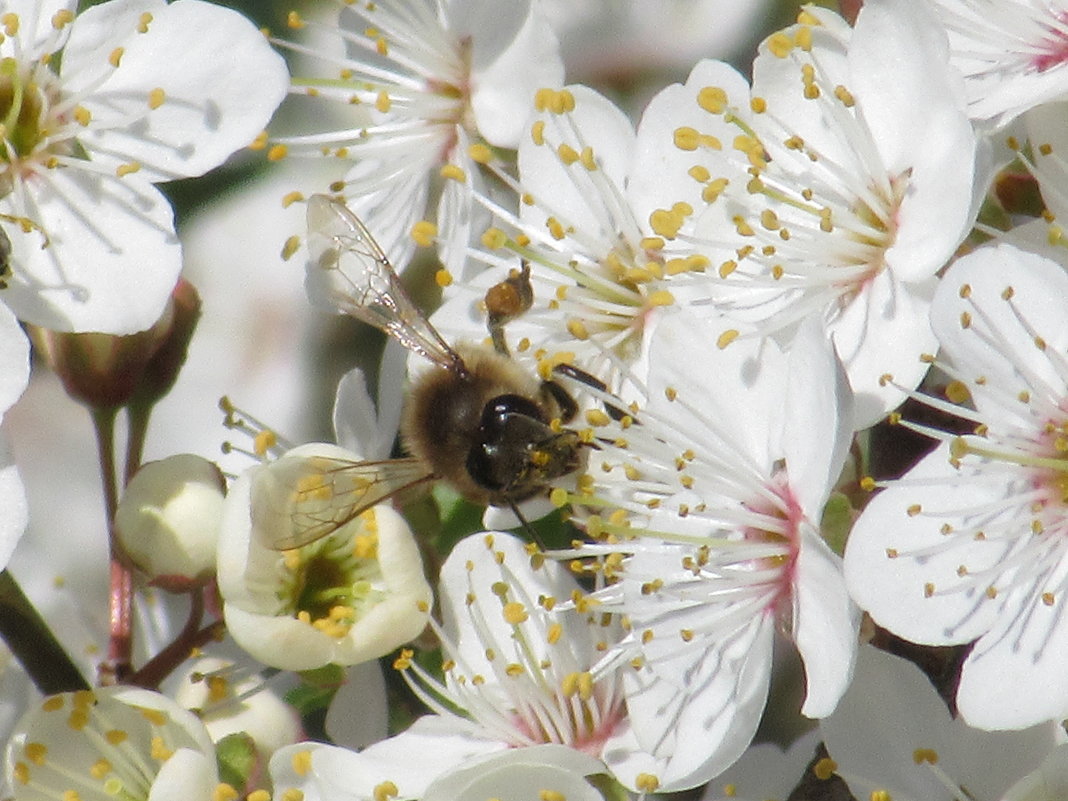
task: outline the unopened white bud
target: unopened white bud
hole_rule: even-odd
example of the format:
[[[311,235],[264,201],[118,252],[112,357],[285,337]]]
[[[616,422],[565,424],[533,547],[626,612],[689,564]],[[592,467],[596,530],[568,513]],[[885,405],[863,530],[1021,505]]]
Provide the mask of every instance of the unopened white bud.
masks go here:
[[[215,657],[205,657],[193,663],[175,691],[175,699],[181,705],[196,712],[216,743],[232,733],[245,732],[252,738],[260,758],[266,760],[280,747],[297,742],[303,735],[297,711],[279,697],[259,676],[247,674],[241,675],[231,662]]]
[[[191,454],[180,454],[143,465],[126,487],[116,513],[115,526],[122,548],[136,566],[150,576],[153,584],[181,592],[208,580],[214,574],[218,536],[225,486],[221,473],[212,462]]]

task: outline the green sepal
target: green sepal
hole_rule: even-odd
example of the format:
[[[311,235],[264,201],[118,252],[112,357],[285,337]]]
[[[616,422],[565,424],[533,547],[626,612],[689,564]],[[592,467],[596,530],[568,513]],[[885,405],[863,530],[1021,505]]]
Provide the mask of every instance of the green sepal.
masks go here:
[[[215,744],[216,757],[220,780],[239,791],[246,787],[256,768],[259,756],[252,737],[244,732],[237,732],[226,736]]]

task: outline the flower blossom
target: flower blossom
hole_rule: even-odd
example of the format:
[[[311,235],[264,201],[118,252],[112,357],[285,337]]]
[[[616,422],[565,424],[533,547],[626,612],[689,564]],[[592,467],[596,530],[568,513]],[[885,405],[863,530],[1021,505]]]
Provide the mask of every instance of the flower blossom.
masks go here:
[[[420,775],[425,783],[474,757],[542,743],[557,743],[602,759],[613,770],[625,766],[628,753],[636,747],[626,720],[618,671],[607,671],[596,677],[589,671],[620,634],[618,624],[601,616],[596,605],[584,606],[579,585],[560,564],[534,556],[518,538],[501,532],[469,535],[454,547],[441,569],[439,591],[443,622],[433,624],[442,644],[445,674],[443,683],[405,652],[395,664],[415,694],[435,713],[417,720],[407,731],[369,747],[365,753],[378,764],[405,766],[414,752],[436,756],[405,768],[412,782]],[[622,784],[635,789],[634,775],[615,773]],[[559,612],[553,609],[562,602],[574,602],[578,608]]]
[[[1068,437],[1068,334],[1062,304],[1068,285],[1063,267],[1046,258],[1003,244],[981,248],[957,261],[946,274],[932,305],[932,322],[942,347],[937,363],[951,377],[946,400],[926,398],[924,402],[974,424],[974,433],[960,436],[926,428],[919,429],[942,441],[938,448],[873,499],[856,522],[845,552],[845,573],[851,594],[877,623],[914,642],[933,645],[976,642],[963,663],[956,703],[966,723],[981,728],[1020,728],[1068,715],[1068,680],[1062,668],[1068,653],[1068,620],[1063,613],[1068,562],[1068,517],[1065,513]]]
[[[479,200],[495,215],[494,225],[482,234],[481,245],[465,252],[445,250],[446,264],[463,279],[447,290],[446,301],[431,319],[444,331],[455,336],[485,336],[485,292],[522,259],[529,265],[534,306],[508,325],[508,336],[515,344],[519,361],[535,355],[543,372],[557,361],[572,361],[607,382],[614,390],[624,372],[641,375],[650,335],[663,308],[706,295],[707,283],[699,274],[709,262],[687,246],[670,244],[689,204],[663,204],[689,190],[693,182],[682,169],[665,171],[664,160],[678,160],[656,98],[649,104],[637,129],[611,101],[585,86],[570,86],[560,90],[541,89],[535,97],[528,133],[518,147],[518,180],[509,179],[503,163],[491,160],[489,166],[523,198],[517,213],[483,195]]]
[[[75,17],[73,1],[45,3],[10,0],[0,5],[5,33],[0,48],[2,143],[0,147],[0,219],[13,247],[0,295],[20,319],[51,329],[125,334],[145,329],[159,319],[181,269],[181,254],[168,201],[153,183],[199,175],[223,162],[234,150],[252,142],[283,97],[288,80],[283,63],[248,20],[233,11],[197,0],[116,0],[95,5]]]
[[[821,539],[819,527],[823,509],[842,467],[853,432],[851,398],[838,358],[815,322],[805,324],[787,355],[771,342],[744,338],[721,352],[714,351],[717,324],[680,310],[661,321],[651,349],[648,400],[617,423],[591,411],[597,449],[572,501],[593,543],[576,548],[576,555],[602,555],[601,569],[618,580],[592,595],[603,610],[625,614],[630,631],[598,667],[623,659],[637,668],[623,672],[624,690],[632,731],[649,759],[643,771],[657,777],[661,790],[681,789],[701,784],[730,766],[749,745],[766,703],[775,631],[780,627],[790,632],[805,666],[808,693],[801,711],[812,718],[829,714],[850,681],[860,615],[847,596],[839,559]]]
[[[973,119],[1000,126],[1009,123],[1021,113],[1050,101],[1064,99],[1068,94],[1068,6],[1061,0],[1037,3],[1026,0],[935,0],[929,4],[947,28],[953,63],[964,74],[969,113]]]
[[[684,87],[674,87],[674,137],[675,147],[688,156],[692,191],[681,202],[698,193],[691,218],[681,222],[679,235],[710,260],[709,300],[731,318],[787,341],[804,318],[815,317],[834,339],[856,396],[858,429],[874,424],[903,400],[899,386],[915,387],[927,368],[913,356],[934,346],[926,315],[937,272],[950,258],[972,224],[977,139],[965,111],[961,76],[950,66],[944,33],[930,11],[908,0],[876,0],[865,3],[852,30],[834,13],[808,6],[795,25],[765,39],[754,62],[751,89],[737,72],[715,61],[697,64]],[[726,340],[738,334],[739,328],[727,325],[722,333]],[[897,387],[880,380],[887,372],[896,375]]]
[[[292,92],[313,98],[322,116],[324,102],[335,104],[343,113],[319,132],[276,137],[274,155],[324,155],[354,160],[346,176],[331,186],[333,193],[345,195],[354,211],[365,221],[396,265],[407,264],[414,245],[408,233],[427,212],[431,182],[439,177],[447,179],[437,216],[443,227],[470,225],[472,183],[479,181],[475,154],[517,146],[528,101],[538,86],[558,84],[564,75],[556,38],[536,3],[529,0],[453,0],[431,3],[420,0],[338,2],[338,18],[328,24],[291,15],[290,25],[316,33],[333,46],[321,47],[283,41],[276,43],[324,65],[322,75],[294,78]]]
[[[288,670],[308,670],[329,664],[350,665],[378,658],[418,635],[426,624],[431,598],[417,544],[405,520],[387,504],[379,504],[346,518],[344,505],[356,493],[364,474],[350,471],[360,457],[335,445],[313,444],[292,449],[276,460],[250,469],[235,481],[224,501],[218,556],[217,575],[228,630],[238,644],[262,663]],[[297,518],[336,522],[330,533],[311,542],[285,541]]]
[[[194,715],[163,695],[139,688],[113,687],[50,696],[39,703],[22,718],[7,746],[6,760],[16,801],[43,801],[58,798],[116,797],[157,801],[237,797],[232,787],[220,785],[213,745],[204,725]]]

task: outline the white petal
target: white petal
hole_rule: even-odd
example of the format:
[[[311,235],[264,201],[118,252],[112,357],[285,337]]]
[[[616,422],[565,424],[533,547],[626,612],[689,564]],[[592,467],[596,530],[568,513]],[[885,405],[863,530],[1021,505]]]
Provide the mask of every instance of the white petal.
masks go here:
[[[733,161],[723,157],[722,151],[706,148],[689,151],[674,146],[675,131],[685,126],[716,137],[723,143],[732,142],[739,129],[725,122],[724,117],[708,114],[696,102],[697,93],[706,86],[716,86],[726,91],[729,105],[738,109],[740,114],[747,113],[750,93],[748,81],[729,64],[703,59],[694,66],[685,84],[674,84],[659,92],[646,106],[638,126],[635,159],[627,189],[630,203],[639,222],[647,225],[650,212],[660,208],[670,209],[674,203],[682,201],[699,210],[706,205],[701,195],[705,185],[689,176],[688,170],[697,165],[707,168],[711,175],[743,174],[732,169]]]
[[[573,228],[587,237],[609,237],[614,244],[618,232],[605,217],[606,211],[616,208],[614,204],[606,210],[604,199],[610,190],[603,186],[604,181],[612,182],[617,198],[623,191],[625,180],[633,159],[635,133],[629,120],[612,102],[587,87],[573,86],[569,88],[575,99],[575,109],[568,114],[559,115],[541,111],[529,121],[544,121],[545,145],[535,145],[530,135],[520,140],[518,158],[521,181],[527,191],[547,204],[548,208],[523,205],[520,214],[525,224],[538,231],[544,231],[546,218],[553,215],[567,228]],[[590,172],[579,161],[565,167],[555,149],[562,143],[569,145],[578,153],[588,144],[598,160],[598,169]]]
[[[369,801],[375,796],[374,787],[383,781],[395,777],[383,776],[377,765],[362,754],[345,748],[317,743],[305,742],[279,749],[271,758],[269,768],[271,778],[279,798],[286,790],[295,789],[305,801]],[[310,757],[310,769],[306,769]]]
[[[906,0],[882,0],[867,4],[859,16],[848,53],[853,82],[848,88],[854,93],[890,176],[896,177],[908,170],[908,190],[898,210],[896,239],[886,255],[888,265],[902,280],[915,281],[931,277],[949,258],[971,224],[971,201],[976,139],[964,109],[962,77],[949,66],[948,46],[943,28],[927,5]]]
[[[935,645],[969,642],[987,631],[999,614],[1000,605],[985,599],[986,584],[958,571],[963,564],[974,575],[999,564],[1013,544],[996,538],[977,540],[969,534],[948,540],[942,525],[961,529],[963,517],[999,498],[998,485],[954,480],[956,473],[950,465],[948,445],[942,445],[906,474],[902,483],[885,489],[870,502],[853,527],[847,544],[844,562],[846,581],[852,596],[880,625],[913,642]]]
[[[1047,353],[1064,353],[1068,347],[1068,328],[1064,324],[1062,299],[1068,295],[1068,276],[1059,264],[1006,244],[979,248],[956,262],[947,273],[935,296],[931,319],[939,340],[969,381],[968,386],[980,411],[1005,417],[1006,403],[998,401],[998,394],[1016,388],[1023,389],[1021,375],[1032,388],[1045,387],[1049,397],[1060,400],[1068,393],[1063,370]],[[1012,288],[1012,304],[1003,299],[1002,294]],[[1046,351],[1036,346],[1036,336],[1044,338]],[[962,313],[972,318],[968,327],[962,326]],[[1029,326],[1022,325],[1016,310],[1020,310]],[[972,380],[984,375],[987,387]],[[968,298],[960,297],[963,287],[968,287]],[[1021,407],[1020,413],[1025,416],[1029,410]]]
[[[22,394],[28,383],[30,374],[29,343],[27,338],[16,318],[8,308],[0,302],[0,419]]]
[[[932,749],[938,756],[938,768],[953,782],[979,792],[981,798],[998,799],[1015,777],[1037,765],[1056,741],[1055,726],[1051,723],[1023,732],[982,732],[951,718],[948,710],[926,676],[908,661],[867,646],[858,650],[856,681],[843,698],[836,712],[819,724],[829,751],[857,798],[865,798],[874,789],[888,790],[892,797],[944,801],[958,797],[927,764],[916,764],[916,748]]]
[[[805,322],[794,339],[787,355],[788,374],[786,419],[784,424],[783,447],[791,490],[806,517],[818,523],[830,491],[839,477],[852,440],[853,430],[853,397],[841,362],[818,321],[812,319]]]
[[[679,309],[662,315],[650,348],[649,406],[677,421],[675,428],[685,430],[688,416],[699,415],[703,426],[714,426],[733,450],[769,475],[773,461],[782,457],[780,446],[781,430],[786,410],[787,367],[784,355],[772,341],[742,337],[721,350],[715,343],[719,334],[731,326],[718,318],[704,320],[689,310]],[[667,401],[663,393],[668,386],[676,390],[678,397],[696,408],[691,414],[680,403]]]
[[[14,272],[1,296],[21,320],[59,331],[99,331],[123,335],[148,328],[158,320],[174,287],[181,268],[181,249],[173,228],[173,212],[161,192],[135,174],[121,179],[71,167],[47,171],[26,187],[31,208],[18,210],[6,202],[2,211],[26,215],[41,225],[51,241],[44,249],[40,232],[25,233],[14,225],[5,228],[12,241]]]
[[[431,782],[475,757],[504,751],[508,747],[503,743],[463,735],[446,719],[429,714],[418,719],[406,731],[368,747],[362,753],[373,762],[376,771],[384,777],[389,776],[397,783],[403,797],[421,797]]]
[[[501,609],[501,599],[491,590],[494,585],[506,580],[509,588],[509,600],[519,602],[534,610],[540,597],[553,597],[561,601],[567,600],[579,586],[564,567],[554,560],[544,560],[536,571],[530,567],[531,557],[521,539],[505,532],[471,534],[455,545],[441,568],[439,589],[442,623],[450,640],[458,646],[451,658],[461,664],[464,674],[481,674],[491,683],[495,671],[485,655],[487,647],[496,648],[499,658],[515,649],[515,626],[506,621]],[[544,638],[524,645],[537,649],[535,659],[550,658],[554,652]],[[568,615],[559,621],[566,625],[571,621]],[[480,624],[476,626],[472,616],[478,617]],[[486,542],[492,540],[492,549]],[[565,627],[564,638],[569,635]]]
[[[1063,668],[1068,655],[1068,625],[1063,616],[1063,597],[1059,597],[1057,606],[1047,606],[1031,597],[1018,597],[1007,602],[995,624],[979,640],[963,665],[957,695],[958,708],[963,719],[973,726],[984,729],[1021,729],[1052,719],[1059,720],[1068,716],[1068,679]],[[1051,582],[1063,581],[1066,565],[1062,565],[1058,576],[1051,576]]]
[[[228,601],[224,606],[224,615],[228,633],[241,648],[263,664],[283,670],[301,671],[319,668],[332,662],[335,656],[336,646],[335,640],[293,617],[268,615],[248,611]]]
[[[598,760],[563,746],[552,744],[546,744],[519,749],[514,749],[475,760],[445,776],[428,788],[422,801],[481,801],[492,798],[506,798],[510,801],[540,801],[547,798],[561,798],[570,801],[602,801],[605,795],[587,780],[586,776],[603,772],[603,766]]]
[[[516,148],[519,144],[534,93],[541,87],[559,87],[564,81],[564,68],[555,34],[540,12],[540,6],[527,0],[513,0],[511,10],[500,0],[482,0],[481,4],[468,2],[470,13],[477,22],[477,32],[473,37],[471,106],[476,118],[478,131],[488,142],[499,147]],[[487,42],[487,29],[501,26],[504,21],[512,22],[523,18],[523,23],[503,51]]]
[[[731,765],[751,742],[766,702],[771,665],[774,623],[771,615],[760,615],[745,622],[730,638],[682,643],[678,636],[655,637],[645,646],[647,669],[623,674],[629,718],[641,749],[662,761],[656,774],[664,791],[684,789],[702,784]],[[672,655],[659,658],[650,646],[664,649]],[[635,778],[623,775],[619,779],[628,786]],[[636,631],[643,627],[635,620]],[[614,755],[606,754],[606,759],[612,761]]]
[[[382,666],[377,659],[348,667],[345,680],[332,699],[327,713],[325,729],[333,743],[353,749],[362,749],[385,738],[388,733],[388,708],[385,682]]]
[[[917,387],[930,365],[920,359],[921,354],[930,354],[936,349],[937,341],[928,321],[930,298],[937,284],[936,278],[914,284],[901,281],[890,271],[884,270],[870,280],[838,318],[828,326],[844,365],[855,396],[855,428],[860,431],[879,421],[902,402],[905,394],[895,384],[911,389]],[[888,374],[894,377],[894,383],[882,380]]]
[[[187,801],[192,798],[210,798],[218,785],[218,774],[213,760],[204,754],[185,748],[180,748],[162,765],[147,796],[147,801]]]
[[[860,612],[847,593],[840,558],[829,549],[813,527],[802,525],[802,540],[795,568],[793,638],[803,660],[806,678],[806,697],[801,712],[807,716],[817,718],[826,716],[832,712],[852,679],[859,630]]]
[[[81,103],[92,113],[92,120],[80,140],[97,160],[108,166],[125,162],[139,162],[150,181],[199,175],[222,163],[234,151],[249,144],[265,125],[285,95],[289,79],[282,58],[269,47],[261,32],[237,12],[197,0],[179,0],[168,5],[156,0],[128,0],[97,5],[77,17],[63,60],[61,77],[74,88],[82,80],[89,81],[100,72],[114,47],[123,47],[119,68]],[[146,33],[137,33],[138,18],[146,8],[153,15]],[[162,106],[149,110],[149,92],[164,91]]]

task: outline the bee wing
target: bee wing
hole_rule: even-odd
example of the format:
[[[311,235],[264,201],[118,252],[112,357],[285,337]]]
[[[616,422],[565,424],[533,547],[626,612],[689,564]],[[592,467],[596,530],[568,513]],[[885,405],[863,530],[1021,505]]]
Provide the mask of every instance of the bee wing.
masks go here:
[[[327,281],[327,293],[330,303],[340,310],[383,331],[396,339],[407,348],[448,369],[463,373],[463,362],[456,352],[448,345],[410,298],[385,254],[361,220],[342,203],[325,195],[317,194],[309,198],[307,205],[308,246],[315,274]]]
[[[285,456],[266,465],[254,475],[251,491],[252,525],[267,547],[278,551],[302,547],[334,532],[371,507],[406,489],[435,477],[417,459],[407,458],[379,461],[356,461],[324,456]]]

